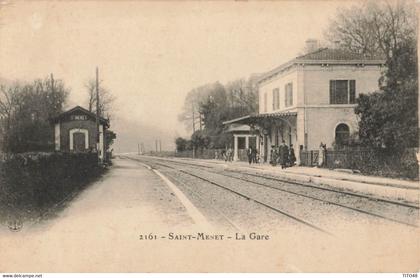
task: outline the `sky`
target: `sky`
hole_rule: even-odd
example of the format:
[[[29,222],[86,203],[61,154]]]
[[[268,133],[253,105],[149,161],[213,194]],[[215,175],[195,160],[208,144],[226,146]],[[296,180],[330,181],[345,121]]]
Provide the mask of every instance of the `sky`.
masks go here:
[[[146,1],[59,1],[8,2],[0,1],[0,80],[31,80],[45,77],[52,73],[56,79],[61,79],[71,91],[67,108],[77,105],[86,106],[86,94],[85,83],[95,76],[95,68],[99,67],[100,81],[116,98],[113,108],[111,127],[118,135],[113,149],[118,152],[137,151],[137,143],[143,142],[147,150],[153,149],[156,138],[161,140],[163,150],[173,150],[175,136],[188,136],[183,123],[178,121],[186,94],[195,87],[217,81],[224,83],[239,78],[267,71],[295,57],[302,51],[306,38],[322,39],[325,28],[338,9],[351,5],[351,1],[270,1],[266,2],[238,1],[234,2],[222,1],[201,2],[195,1],[150,2]]]

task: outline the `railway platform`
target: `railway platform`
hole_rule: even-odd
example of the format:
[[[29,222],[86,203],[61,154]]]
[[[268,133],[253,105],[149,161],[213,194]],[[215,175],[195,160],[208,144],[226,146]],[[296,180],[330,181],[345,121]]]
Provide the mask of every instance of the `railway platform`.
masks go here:
[[[346,170],[332,170],[323,168],[296,166],[283,169],[278,166],[272,166],[266,163],[262,164],[252,164],[250,165],[246,162],[239,161],[235,162],[227,162],[219,160],[193,159],[183,158],[183,160],[195,161],[195,163],[208,163],[217,164],[224,167],[235,168],[245,171],[253,171],[262,172],[267,174],[277,176],[292,181],[307,183],[320,184],[342,189],[400,201],[404,201],[412,203],[419,203],[420,189],[420,185],[419,181],[413,181],[389,178],[383,177],[363,175],[358,173],[352,173]]]

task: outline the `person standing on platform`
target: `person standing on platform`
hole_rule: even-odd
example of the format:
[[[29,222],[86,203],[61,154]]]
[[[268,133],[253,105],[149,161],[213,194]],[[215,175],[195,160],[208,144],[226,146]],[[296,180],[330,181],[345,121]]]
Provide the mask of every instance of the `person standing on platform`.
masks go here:
[[[233,151],[231,147],[229,147],[227,151],[227,160],[228,162],[232,162],[233,160]]]
[[[325,163],[325,155],[326,145],[325,145],[321,142],[319,147],[318,160],[318,167],[323,167]]]
[[[296,158],[293,146],[293,144],[290,144],[289,153],[289,159],[288,157],[289,162],[289,166],[294,166],[296,161]]]
[[[257,162],[257,150],[256,148],[252,148],[252,161],[255,165]]]
[[[247,155],[249,164],[253,163],[252,162],[252,157],[253,151],[251,145],[247,150]]]
[[[289,154],[289,151],[287,145],[286,145],[284,140],[282,140],[282,142],[279,148],[279,155],[281,167],[282,169],[286,168]]]

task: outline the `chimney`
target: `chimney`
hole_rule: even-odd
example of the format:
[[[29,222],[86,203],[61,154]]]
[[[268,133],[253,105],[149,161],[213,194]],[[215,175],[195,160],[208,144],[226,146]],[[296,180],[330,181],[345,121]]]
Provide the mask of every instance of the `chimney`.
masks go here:
[[[306,43],[306,53],[314,52],[315,51],[319,48],[318,41],[315,39],[307,39],[305,43]]]

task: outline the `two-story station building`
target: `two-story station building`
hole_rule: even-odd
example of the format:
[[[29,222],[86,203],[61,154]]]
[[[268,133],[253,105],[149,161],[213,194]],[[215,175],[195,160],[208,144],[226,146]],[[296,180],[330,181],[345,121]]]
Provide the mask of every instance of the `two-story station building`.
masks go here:
[[[262,75],[258,82],[259,106],[259,113],[255,115],[250,115],[224,122],[224,124],[245,124],[250,126],[252,130],[258,130],[257,145],[260,155],[264,161],[269,161],[271,145],[279,145],[283,139],[287,145],[293,144],[296,155],[300,149],[309,150],[318,149],[321,142],[331,147],[334,142],[339,142],[346,139],[358,130],[358,123],[354,109],[358,94],[377,91],[380,77],[385,61],[379,58],[366,57],[362,55],[333,48],[322,48],[295,58]],[[234,147],[237,153],[239,137],[235,136]]]

